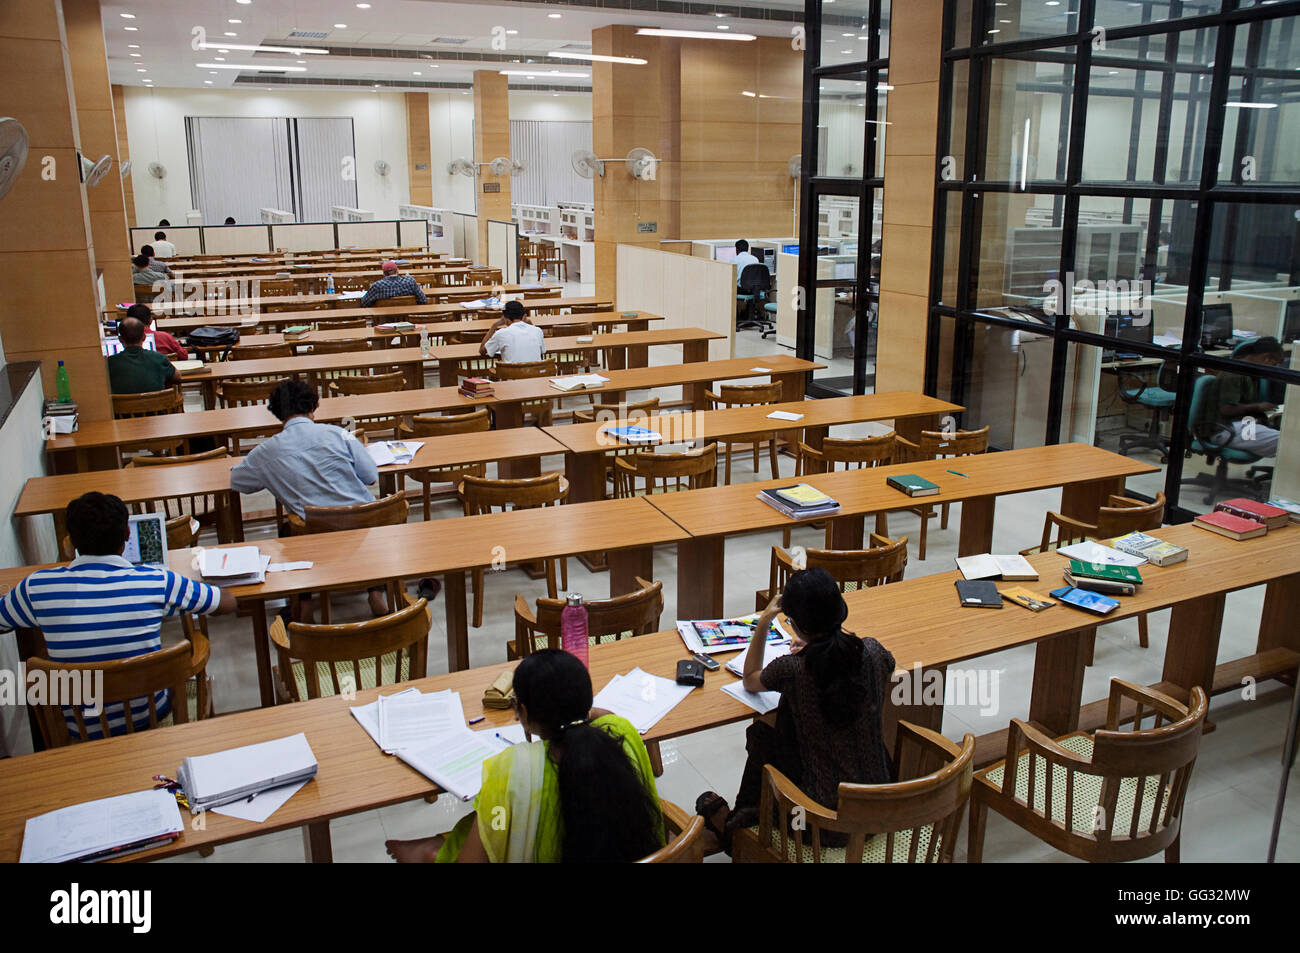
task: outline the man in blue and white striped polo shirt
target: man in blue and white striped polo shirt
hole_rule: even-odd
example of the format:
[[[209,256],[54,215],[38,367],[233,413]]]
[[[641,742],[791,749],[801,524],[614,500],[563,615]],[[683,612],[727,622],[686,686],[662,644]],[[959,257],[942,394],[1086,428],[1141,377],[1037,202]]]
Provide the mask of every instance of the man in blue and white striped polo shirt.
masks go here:
[[[118,497],[92,491],[71,502],[66,509],[69,534],[79,556],[66,566],[36,571],[0,599],[0,628],[40,628],[51,660],[63,662],[101,662],[137,656],[161,649],[161,620],[181,613],[212,614],[230,612],[236,608],[235,597],[212,586],[181,576],[167,569],[133,565],[122,556],[129,536],[128,508]],[[147,698],[131,701],[135,729],[148,727]],[[111,735],[126,730],[121,703],[107,708]],[[170,712],[167,690],[156,693],[159,718]],[[103,737],[97,718],[85,715],[89,738]],[[70,709],[64,709],[74,738],[78,731]]]

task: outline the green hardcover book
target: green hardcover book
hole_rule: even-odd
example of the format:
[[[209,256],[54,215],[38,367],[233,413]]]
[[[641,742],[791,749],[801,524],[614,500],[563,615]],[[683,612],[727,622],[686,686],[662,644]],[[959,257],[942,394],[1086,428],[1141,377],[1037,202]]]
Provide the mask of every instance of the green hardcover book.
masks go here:
[[[937,484],[913,474],[892,476],[887,478],[887,485],[912,497],[919,497],[939,494],[939,488]]]
[[[1069,567],[1070,574],[1079,579],[1097,579],[1138,585],[1142,584],[1142,578],[1137,568],[1119,565],[1071,560]]]

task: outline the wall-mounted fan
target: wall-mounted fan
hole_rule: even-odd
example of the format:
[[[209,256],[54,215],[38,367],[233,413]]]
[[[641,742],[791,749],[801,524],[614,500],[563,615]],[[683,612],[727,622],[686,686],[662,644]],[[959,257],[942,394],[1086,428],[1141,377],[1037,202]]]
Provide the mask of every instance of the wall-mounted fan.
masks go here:
[[[92,161],[78,152],[79,168],[82,182],[89,188],[98,185],[111,166],[112,162],[111,156],[107,155],[102,156],[98,161]]]
[[[128,159],[120,163],[120,176],[123,181],[130,175],[132,167],[132,160],[128,158]]]
[[[8,192],[25,165],[28,149],[28,135],[23,125],[13,118],[4,117],[0,119],[0,199]]]
[[[652,181],[656,178],[657,159],[650,150],[638,147],[630,151],[625,160],[628,171],[634,178],[644,181]]]
[[[390,163],[383,159],[379,159],[374,162],[374,169],[377,174],[382,177],[385,177],[389,175],[391,171],[391,167]]]
[[[493,159],[489,163],[485,163],[493,175],[502,176],[509,174],[511,171],[511,161],[508,157],[500,156]]]
[[[646,181],[654,180],[656,172],[658,160],[650,150],[638,147],[631,150],[625,157],[613,158],[597,157],[593,152],[586,150],[575,151],[571,157],[572,166],[575,172],[585,178],[591,178],[597,175],[604,177],[606,162],[624,161],[627,169],[634,178]]]
[[[790,177],[794,179],[799,179],[802,171],[802,154],[797,154],[790,157],[787,167]]]
[[[475,167],[473,163],[462,157],[458,157],[447,164],[446,171],[448,175],[460,174],[466,176],[473,176],[475,172]]]
[[[165,166],[157,162],[150,162],[147,168],[150,175],[155,178],[160,180],[166,177],[167,171]]]
[[[590,179],[597,175],[604,177],[604,162],[589,150],[577,150],[572,154],[571,161],[574,171],[584,178]]]
[[[510,174],[515,177],[521,176],[527,167],[526,164],[523,160],[515,159],[511,159],[511,165]]]

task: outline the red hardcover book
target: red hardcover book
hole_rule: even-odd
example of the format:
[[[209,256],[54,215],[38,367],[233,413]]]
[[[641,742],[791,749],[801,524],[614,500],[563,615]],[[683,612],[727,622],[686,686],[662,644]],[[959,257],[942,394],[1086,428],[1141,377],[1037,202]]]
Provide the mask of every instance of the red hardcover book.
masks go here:
[[[1215,510],[1262,523],[1272,530],[1284,527],[1289,522],[1289,514],[1285,509],[1245,498],[1238,498],[1220,502],[1215,506]]]
[[[1195,517],[1194,524],[1203,529],[1237,540],[1243,540],[1267,534],[1268,527],[1264,524],[1236,516],[1226,512],[1217,511]]]

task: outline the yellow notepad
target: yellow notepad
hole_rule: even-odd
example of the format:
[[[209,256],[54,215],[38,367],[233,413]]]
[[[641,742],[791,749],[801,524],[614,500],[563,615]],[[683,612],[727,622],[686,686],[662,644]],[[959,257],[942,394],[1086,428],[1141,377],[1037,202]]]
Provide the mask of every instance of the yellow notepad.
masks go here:
[[[831,501],[828,496],[810,485],[800,484],[792,487],[775,490],[776,494],[787,501],[801,505],[809,505]]]

